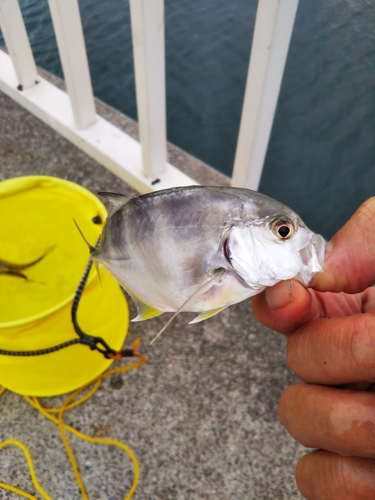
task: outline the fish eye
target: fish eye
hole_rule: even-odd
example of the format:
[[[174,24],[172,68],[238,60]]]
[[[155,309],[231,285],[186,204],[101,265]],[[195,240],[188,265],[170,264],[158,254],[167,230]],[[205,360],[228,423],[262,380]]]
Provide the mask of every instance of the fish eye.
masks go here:
[[[289,239],[293,236],[294,232],[294,228],[293,224],[290,220],[285,218],[286,219],[274,219],[270,224],[272,232],[277,238],[281,240],[285,240]]]

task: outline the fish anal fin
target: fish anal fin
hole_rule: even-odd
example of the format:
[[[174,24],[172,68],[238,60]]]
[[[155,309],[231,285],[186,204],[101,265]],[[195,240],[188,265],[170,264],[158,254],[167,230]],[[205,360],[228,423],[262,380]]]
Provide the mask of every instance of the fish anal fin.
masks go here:
[[[223,307],[216,308],[208,311],[205,311],[199,314],[196,318],[189,322],[189,324],[192,324],[200,322],[205,320],[219,313],[226,308],[227,308],[227,306],[223,306]]]
[[[162,314],[163,314],[163,312],[156,308],[147,304],[138,298],[131,294],[131,296],[136,306],[138,311],[138,315],[133,319],[130,321],[135,322],[136,322],[150,319],[158,316]]]
[[[108,217],[127,204],[132,198],[128,196],[122,194],[109,192],[98,192],[98,195],[105,198],[109,203],[110,205]]]

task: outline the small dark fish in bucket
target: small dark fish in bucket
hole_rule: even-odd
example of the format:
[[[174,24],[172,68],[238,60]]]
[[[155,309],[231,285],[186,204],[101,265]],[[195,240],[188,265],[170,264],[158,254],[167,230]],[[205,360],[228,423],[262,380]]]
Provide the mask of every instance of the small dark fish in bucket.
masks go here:
[[[175,312],[174,316],[182,311],[198,312],[197,316],[191,323],[205,320],[226,308],[258,293],[282,280],[296,278],[307,286],[315,274],[322,270],[325,250],[325,240],[308,229],[296,213],[281,203],[259,193],[247,189],[215,187],[192,186],[168,189],[147,194],[134,198],[112,193],[98,193],[109,200],[111,208],[97,248],[91,247],[91,259],[107,268],[133,299],[138,309],[138,315],[133,321],[145,320],[167,312]]]
[[[3,274],[18,277],[23,279],[28,280],[27,276],[21,271],[23,271],[37,264],[49,253],[50,249],[43,254],[43,255],[36,259],[30,262],[22,264],[17,264],[1,259],[0,260],[0,275]]]

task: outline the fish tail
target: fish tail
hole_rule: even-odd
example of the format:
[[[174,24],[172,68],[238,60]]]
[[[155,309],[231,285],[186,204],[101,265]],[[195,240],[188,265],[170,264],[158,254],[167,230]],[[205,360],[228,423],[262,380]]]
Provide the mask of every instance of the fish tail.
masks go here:
[[[1,270],[0,268],[0,274],[8,275],[21,278],[27,281],[29,281],[26,275],[21,272],[17,271],[9,270]]]

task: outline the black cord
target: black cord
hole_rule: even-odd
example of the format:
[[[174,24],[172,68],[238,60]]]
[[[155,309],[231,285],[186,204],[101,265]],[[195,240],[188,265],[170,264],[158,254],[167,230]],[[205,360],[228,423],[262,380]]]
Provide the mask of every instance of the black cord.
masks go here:
[[[37,356],[52,353],[67,347],[78,344],[87,345],[92,350],[96,350],[102,354],[107,359],[111,359],[117,356],[129,356],[131,352],[121,355],[122,351],[119,353],[110,347],[102,337],[95,337],[85,333],[79,326],[77,315],[80,300],[88,278],[92,265],[92,259],[90,258],[78,285],[73,299],[71,311],[71,317],[74,329],[78,336],[78,338],[44,349],[25,351],[13,351],[0,349],[0,355],[17,356],[21,356],[25,357],[30,356]],[[100,241],[100,236],[95,245],[95,250],[98,246]]]
[[[79,325],[77,315],[80,300],[88,278],[93,262],[91,257],[87,264],[77,288],[73,299],[71,311],[71,317],[75,332],[77,333],[82,344],[89,346],[91,350],[96,350],[104,355],[104,357],[108,359],[116,355],[117,351],[113,350],[106,342],[103,338],[89,335],[84,332]],[[95,248],[97,248],[100,241],[100,236],[96,243]]]
[[[0,349],[0,355],[19,356],[27,357],[28,356],[35,356],[52,353],[75,344],[81,343],[81,341],[78,337],[78,339],[73,339],[52,347],[38,350],[24,351],[12,351],[4,350]]]

